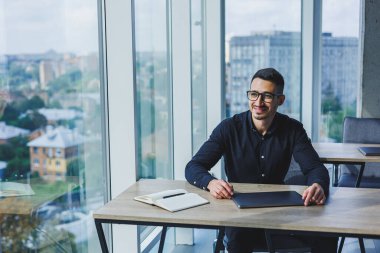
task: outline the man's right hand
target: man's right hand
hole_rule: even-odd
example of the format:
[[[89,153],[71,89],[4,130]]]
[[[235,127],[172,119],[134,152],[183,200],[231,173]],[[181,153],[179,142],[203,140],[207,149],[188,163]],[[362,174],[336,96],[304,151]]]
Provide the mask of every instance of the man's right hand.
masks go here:
[[[212,195],[214,197],[218,199],[231,199],[231,198],[233,194],[233,186],[232,184],[221,179],[214,179],[210,181],[207,187]]]

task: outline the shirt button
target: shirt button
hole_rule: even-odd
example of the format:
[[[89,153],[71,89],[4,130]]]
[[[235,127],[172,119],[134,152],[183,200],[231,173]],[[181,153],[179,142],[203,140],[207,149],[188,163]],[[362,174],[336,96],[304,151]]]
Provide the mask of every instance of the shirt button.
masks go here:
[[[203,186],[203,190],[206,190],[205,186],[204,188]]]
[[[196,183],[196,181],[194,181],[194,186]]]
[[[265,174],[260,175],[263,177],[265,177]]]
[[[261,158],[263,159],[264,157],[262,154]]]
[[[262,140],[264,140],[264,137],[262,137]]]

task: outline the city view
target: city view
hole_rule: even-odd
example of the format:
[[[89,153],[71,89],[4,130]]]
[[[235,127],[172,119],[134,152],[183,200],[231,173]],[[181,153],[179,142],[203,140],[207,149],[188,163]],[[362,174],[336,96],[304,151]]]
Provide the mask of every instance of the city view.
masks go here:
[[[245,91],[249,89],[250,79],[256,70],[269,66],[277,69],[284,75],[286,101],[279,111],[299,120],[301,109],[301,36],[299,32],[271,31],[267,32],[258,32],[251,35],[230,37],[226,63],[226,74],[227,78],[226,91],[226,116],[229,117],[237,113],[248,110]],[[342,141],[342,124],[344,116],[356,116],[356,99],[358,79],[358,38],[350,37],[334,37],[332,33],[322,33],[321,73],[321,117],[322,127],[320,134],[320,141],[337,142]]]
[[[103,183],[99,175],[103,173],[102,165],[100,103],[100,88],[98,58],[96,53],[83,56],[66,53],[58,53],[51,50],[41,54],[3,55],[0,60],[1,113],[0,122],[0,181],[5,182],[17,182],[30,184],[34,192],[51,194],[43,204],[36,212],[36,219],[21,215],[17,218],[2,214],[1,245],[2,252],[19,252],[26,249],[42,252],[51,252],[55,248],[70,249],[75,248],[75,252],[88,252],[88,242],[92,235],[96,235],[92,223],[91,210],[103,203],[103,196],[97,193]],[[5,226],[20,226],[27,228],[17,233],[4,230]]]

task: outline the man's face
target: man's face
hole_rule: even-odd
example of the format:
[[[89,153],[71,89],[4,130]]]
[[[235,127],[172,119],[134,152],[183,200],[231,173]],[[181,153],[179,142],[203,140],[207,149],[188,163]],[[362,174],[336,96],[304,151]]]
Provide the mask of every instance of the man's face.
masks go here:
[[[253,116],[256,120],[263,120],[273,118],[277,110],[278,106],[283,104],[285,97],[284,95],[278,96],[274,96],[271,101],[263,95],[260,95],[256,101],[249,100],[249,107],[251,112]],[[255,78],[251,84],[251,91],[255,91],[261,93],[267,92],[273,94],[277,94],[276,85],[270,81],[264,80],[259,78]]]

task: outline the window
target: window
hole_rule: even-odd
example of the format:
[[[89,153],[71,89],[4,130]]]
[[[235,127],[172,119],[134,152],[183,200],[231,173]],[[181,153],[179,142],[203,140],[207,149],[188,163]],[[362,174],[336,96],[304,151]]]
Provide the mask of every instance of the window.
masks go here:
[[[10,1],[0,0],[0,123],[14,126],[20,134],[9,144],[0,144],[14,155],[5,158],[8,168],[3,176],[3,180],[30,183],[35,192],[38,204],[46,197],[46,202],[30,207],[31,216],[1,215],[0,222],[3,226],[0,232],[0,249],[6,252],[70,252],[74,250],[81,253],[100,252],[99,243],[94,224],[86,221],[91,219],[91,211],[98,208],[104,203],[105,195],[104,176],[105,174],[103,144],[104,129],[101,114],[103,106],[101,99],[103,88],[100,80],[98,30],[98,1],[44,1],[40,0],[30,1],[22,0]],[[52,158],[54,149],[63,145],[72,145],[72,142],[82,146],[85,150],[75,158],[81,161],[71,165],[60,162],[56,164],[47,163],[43,154],[37,151],[41,147]],[[79,227],[77,223],[60,224],[60,214],[75,208],[76,212],[82,212],[83,221]],[[48,205],[54,211],[48,215],[38,215],[38,209]],[[71,118],[69,112],[74,109],[82,112]],[[19,227],[9,234],[3,228]],[[19,200],[20,208],[28,208],[28,204]],[[33,170],[38,165],[43,161],[43,170]],[[71,173],[70,177],[66,177],[64,166]],[[68,132],[74,128],[78,132],[72,135]],[[54,171],[54,166],[60,167],[60,172]],[[71,185],[75,185],[77,190],[70,190]],[[11,208],[18,209],[17,202]],[[56,155],[61,154],[58,148]],[[59,175],[58,181],[54,175]]]
[[[60,157],[62,153],[61,154],[61,149],[60,148],[56,148],[55,152],[56,150],[56,157]]]
[[[226,64],[226,116],[229,117],[249,109],[246,97],[245,92],[250,86],[250,81],[253,74],[258,70],[265,67],[274,67],[283,75],[285,82],[284,93],[286,96],[286,101],[279,109],[279,111],[299,120],[300,115],[301,69],[301,1],[293,0],[282,1],[278,0],[267,1],[233,0],[226,0],[225,34],[226,48],[225,56]]]
[[[54,149],[50,148],[48,150],[48,157],[50,157],[50,159],[53,155],[53,150]]]
[[[137,140],[138,144],[137,152],[138,158],[138,178],[172,178],[171,137],[171,91],[169,67],[169,58],[168,49],[169,43],[168,39],[167,12],[167,5],[165,0],[149,1],[151,0],[140,0],[135,2],[135,39],[136,51],[135,55],[136,71],[136,92],[137,126],[138,136]]]
[[[191,3],[191,45],[192,53],[191,51],[192,89],[192,121],[193,153],[197,152],[199,148],[207,138],[207,121],[207,107],[206,103],[207,87],[206,81],[205,40],[205,25],[206,25],[204,9],[204,0],[193,0]]]
[[[341,2],[330,0],[324,0],[322,12],[322,35],[321,78],[321,127],[319,133],[319,140],[327,142],[341,142],[343,121],[345,116],[356,116],[357,94],[359,82],[359,24],[360,0],[352,0]]]
[[[172,178],[173,174],[171,140],[172,131],[171,124],[171,107],[172,103],[171,92],[168,29],[168,21],[167,0],[161,0],[153,1],[147,0],[134,1],[135,25],[135,44],[136,88],[136,102],[135,106],[136,110],[137,148],[137,175],[138,179],[145,178]],[[152,227],[140,226],[138,230],[139,234],[140,242],[147,241],[157,228]]]

